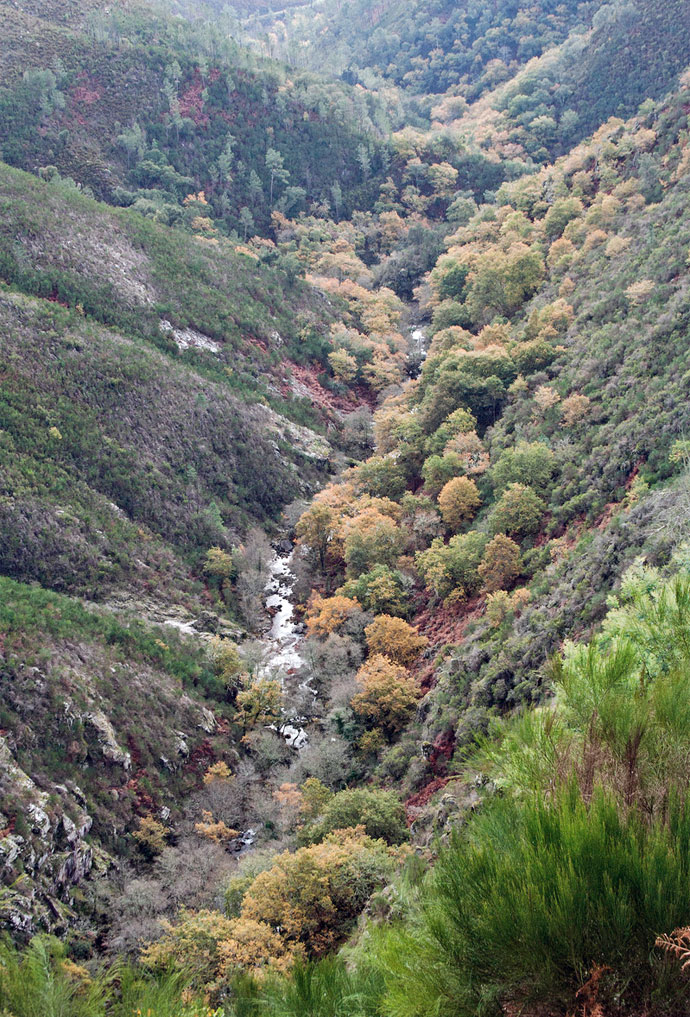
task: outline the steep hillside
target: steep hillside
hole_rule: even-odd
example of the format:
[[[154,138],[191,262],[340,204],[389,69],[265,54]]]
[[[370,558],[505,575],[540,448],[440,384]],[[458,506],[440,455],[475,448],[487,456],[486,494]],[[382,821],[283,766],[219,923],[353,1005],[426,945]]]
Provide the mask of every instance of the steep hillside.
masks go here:
[[[690,407],[687,402],[690,323],[690,44],[685,3],[366,1],[275,2],[32,0],[0,11],[6,58],[0,70],[0,603],[0,926],[0,1015],[20,1017],[594,1017],[690,1017],[686,964],[690,939]]]
[[[354,606],[414,619],[431,647],[416,670],[424,690],[431,687],[403,741],[383,751],[378,771],[381,779],[406,779],[412,791],[461,767],[465,750],[493,713],[542,699],[542,666],[564,638],[584,634],[602,617],[609,593],[638,555],[660,565],[688,534],[684,438],[688,428],[685,397],[688,320],[687,252],[690,241],[683,214],[688,192],[686,89],[628,125],[613,120],[554,167],[500,189],[496,205],[480,207],[474,218],[445,241],[448,249],[430,275],[431,345],[419,378],[381,408],[376,418],[377,455],[317,497],[320,526],[312,508],[301,525],[304,543],[316,557],[322,533],[329,533],[324,572],[336,596],[355,597]],[[368,735],[360,731],[364,753],[372,751]]]
[[[496,2],[484,4],[461,3],[439,0],[430,3],[403,3],[391,0],[376,4],[363,0],[344,6],[336,0],[326,0],[276,14],[267,43],[291,62],[325,72],[342,74],[346,79],[367,84],[393,84],[415,95],[426,96],[449,92],[472,101],[501,81],[513,76],[521,65],[565,39],[574,26],[587,27],[600,3],[577,0],[559,5],[549,2]]]
[[[6,6],[0,15],[5,57],[0,77],[0,143],[4,160],[17,167],[69,176],[109,203],[131,206],[164,222],[193,227],[200,210],[192,199],[207,202],[224,230],[266,231],[274,207],[293,212],[326,201],[339,215],[370,201],[374,184],[362,170],[363,157],[375,180],[384,160],[381,131],[386,129],[382,108],[372,96],[302,74],[290,78],[281,66],[258,60],[230,39],[231,25],[218,20],[188,23],[138,2],[112,9],[104,3],[64,3]]]
[[[32,176],[3,167],[0,186],[3,204],[2,278],[25,292],[75,308],[79,303],[86,316],[124,329],[169,351],[179,348],[206,353],[206,365],[227,364],[230,351],[237,371],[236,383],[257,384],[256,376],[279,359],[269,346],[281,343],[274,333],[283,333],[293,355],[297,357],[301,342],[299,330],[319,322],[325,307],[323,299],[301,280],[294,264],[280,260],[270,243],[251,247],[211,237],[193,237],[151,222],[131,210],[110,210],[62,181],[39,182]],[[176,336],[169,329],[167,341],[161,331],[160,318],[165,316],[178,331],[194,327],[206,335],[207,342]]]
[[[235,689],[221,675],[210,636],[237,638],[266,624],[261,602],[271,549],[264,537],[245,539],[252,525],[272,526],[288,501],[309,495],[327,477],[332,447],[321,433],[335,421],[332,396],[315,381],[334,308],[266,247],[272,267],[252,248],[205,240],[151,222],[129,210],[112,210],[60,181],[47,182],[0,165],[3,240],[0,271],[0,525],[2,529],[0,619],[2,838],[1,923],[19,936],[87,921],[89,943],[102,918],[94,899],[98,878],[141,863],[148,847],[134,836],[142,819],[163,837],[185,817],[189,795],[203,787],[202,775],[215,760],[233,755],[242,730],[231,727]],[[230,562],[222,597],[210,587],[204,556],[212,546]],[[312,377],[312,391],[324,397],[307,401],[294,372]]]
[[[658,5],[647,0],[630,0],[630,2],[603,5],[592,18],[592,27],[588,32],[573,35],[559,47],[534,60],[511,81],[483,97],[456,126],[461,133],[468,131],[481,145],[514,158],[518,155],[539,162],[546,162],[567,151],[611,116],[627,117],[636,112],[643,100],[661,100],[690,60],[690,15],[685,4],[681,2]]]
[[[645,99],[661,99],[690,60],[688,10],[680,0],[662,6],[645,0],[562,4],[534,3],[451,4],[441,0],[432,6],[389,3],[373,5],[363,0],[352,18],[352,5],[322,2],[280,16],[266,39],[265,49],[300,67],[308,65],[375,89],[399,88],[413,110],[439,125],[460,149],[469,141],[479,145],[482,152],[528,163],[547,163],[593,132],[610,116],[629,117]]]
[[[162,580],[154,574],[170,557],[237,540],[250,522],[270,519],[321,475],[331,448],[325,440],[273,409],[324,426],[304,397],[291,398],[289,353],[304,362],[307,337],[313,334],[318,352],[318,326],[331,313],[316,292],[280,269],[261,265],[257,255],[174,234],[129,212],[113,212],[76,192],[5,168],[0,179],[5,244],[0,271],[6,281],[41,299],[28,299],[6,290],[3,296],[3,493],[10,499],[4,510],[3,571],[20,579],[37,579],[49,587],[101,596],[112,585],[141,580],[154,587]]]
[[[0,742],[0,785],[2,789],[2,838],[3,887],[0,893],[0,919],[5,927],[21,937],[46,928],[66,931],[84,911],[84,880],[112,875],[128,856],[136,859],[136,840],[131,838],[143,817],[156,817],[166,825],[179,819],[187,796],[202,785],[202,776],[214,758],[233,750],[224,716],[231,715],[222,683],[215,676],[207,651],[184,640],[168,626],[152,630],[132,616],[89,610],[76,601],[2,578],[0,596],[2,731]]]

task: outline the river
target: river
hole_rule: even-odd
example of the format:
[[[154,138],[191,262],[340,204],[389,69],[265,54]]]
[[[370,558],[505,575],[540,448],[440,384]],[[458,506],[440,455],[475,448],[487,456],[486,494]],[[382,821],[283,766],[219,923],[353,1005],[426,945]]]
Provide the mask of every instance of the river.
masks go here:
[[[307,680],[299,680],[299,673],[305,662],[301,652],[303,637],[302,627],[295,622],[292,600],[295,580],[291,567],[295,550],[287,555],[276,552],[269,566],[270,577],[265,589],[267,595],[265,604],[272,617],[271,628],[265,639],[267,651],[263,661],[263,670],[271,675],[276,674],[280,677],[285,695],[286,704],[283,710],[287,720],[276,729],[285,738],[287,745],[298,751],[308,744],[308,735],[303,725],[308,722],[308,718],[296,711],[290,709],[289,702],[291,694],[300,699],[306,694],[316,700],[316,693]]]

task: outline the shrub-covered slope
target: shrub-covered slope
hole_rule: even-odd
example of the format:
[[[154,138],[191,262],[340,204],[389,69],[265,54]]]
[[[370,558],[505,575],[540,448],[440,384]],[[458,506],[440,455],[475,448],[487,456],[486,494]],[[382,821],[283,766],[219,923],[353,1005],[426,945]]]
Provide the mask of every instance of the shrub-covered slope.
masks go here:
[[[413,615],[432,647],[416,671],[428,693],[407,736],[383,753],[379,775],[398,779],[407,771],[410,789],[439,778],[461,763],[462,753],[492,713],[542,699],[542,665],[563,639],[583,634],[602,617],[607,596],[625,568],[640,554],[662,564],[688,530],[685,432],[688,427],[686,389],[689,314],[687,254],[690,240],[684,217],[688,191],[686,87],[628,125],[613,120],[552,168],[501,188],[495,205],[486,206],[445,241],[447,249],[431,272],[428,304],[433,339],[419,378],[381,408],[375,421],[378,453],[320,496],[297,530],[314,556],[325,546],[324,567],[332,589],[344,575],[347,583],[336,592],[377,613]],[[355,726],[362,752],[371,752],[371,738]]]
[[[313,332],[327,304],[301,281],[291,282],[282,270],[259,265],[257,255],[218,247],[151,223],[130,212],[111,211],[80,194],[6,168],[0,173],[5,243],[1,259],[1,276],[33,298],[6,289],[1,298],[2,340],[3,572],[59,589],[101,597],[111,585],[143,581],[154,590],[175,556],[237,539],[251,521],[268,520],[318,476],[330,448],[324,440],[265,405],[269,399],[294,417],[305,414],[300,401],[290,400],[288,370],[279,355],[303,356],[301,331]]]
[[[542,164],[565,152],[600,126],[610,116],[629,117],[646,100],[661,100],[690,61],[690,15],[686,5],[679,0],[661,5],[647,0],[631,0],[625,3],[605,4],[594,14],[590,31],[573,33],[564,43],[531,62],[512,79],[481,98],[456,125],[461,132],[469,131],[482,146],[514,158],[518,156]]]
[[[65,929],[76,921],[74,908],[85,901],[79,886],[87,876],[102,877],[136,848],[131,836],[144,816],[179,818],[186,796],[201,784],[202,774],[215,756],[229,750],[223,687],[215,678],[205,650],[182,639],[170,628],[151,629],[132,617],[86,609],[80,602],[4,578],[0,579],[0,673],[1,697],[0,782],[2,800],[0,922],[20,937],[39,929]]]
[[[233,752],[231,695],[216,675],[208,645],[141,619],[170,620],[180,628],[235,634],[235,624],[217,617],[237,605],[214,600],[204,579],[203,556],[210,546],[238,547],[252,524],[271,525],[287,502],[308,494],[323,478],[331,446],[315,431],[288,418],[304,418],[320,429],[329,417],[291,396],[290,354],[307,365],[333,315],[325,299],[286,269],[262,264],[255,250],[211,243],[145,220],[134,212],[110,209],[56,180],[49,183],[1,165],[2,251],[0,258],[0,567],[1,785],[2,789],[0,921],[20,937],[40,928],[67,929],[89,914],[89,930],[97,929],[101,913],[89,911],[99,876],[112,876],[128,857],[141,861],[134,835],[140,822],[177,823],[212,760]],[[265,576],[258,570],[252,602],[259,612]],[[125,611],[94,606],[93,600],[120,605]]]
[[[130,205],[167,223],[181,222],[194,229],[205,206],[189,201],[200,193],[224,228],[244,233],[267,229],[274,207],[295,212],[326,200],[339,215],[372,200],[383,157],[381,108],[369,95],[301,74],[290,78],[279,65],[260,61],[231,41],[232,24],[215,15],[212,21],[188,22],[142,3],[112,6],[93,2],[86,6],[71,2],[7,5],[0,14],[4,57],[0,80],[0,150],[4,161],[27,170],[59,171],[113,204]],[[363,158],[374,171],[372,180],[362,170]]]
[[[513,74],[524,63],[565,38],[574,25],[586,26],[601,3],[576,0],[558,5],[548,2],[498,2],[482,4],[436,0],[432,3],[358,0],[345,6],[336,0],[330,0],[280,12],[280,21],[273,24],[273,46],[284,37],[284,53],[300,66],[303,62],[325,73],[342,73],[345,79],[394,84],[416,95],[425,96],[451,91],[472,100]]]
[[[552,363],[512,389],[500,421],[486,435],[491,463],[499,464],[520,441],[552,450],[554,477],[545,484],[534,482],[545,513],[536,530],[523,537],[532,601],[520,619],[503,621],[492,631],[479,625],[466,650],[449,668],[449,687],[463,688],[458,701],[478,707],[510,705],[535,696],[534,672],[561,639],[586,631],[600,617],[608,592],[637,554],[663,563],[674,545],[688,536],[688,489],[681,443],[688,427],[686,396],[689,321],[687,252],[690,238],[684,225],[689,183],[685,144],[687,92],[681,92],[647,119],[602,129],[593,144],[586,144],[533,185],[537,197],[540,185],[563,196],[527,211],[527,219],[549,223],[572,197],[579,174],[597,173],[598,183],[560,239],[546,231],[546,282],[526,313],[527,324],[557,299],[568,301],[574,312],[561,341],[565,349]],[[495,506],[502,487],[495,464],[486,497]],[[517,524],[489,514],[484,527],[509,530]],[[530,484],[529,474],[517,462],[509,480]],[[517,189],[511,207],[523,208]],[[472,729],[461,723],[462,738]]]

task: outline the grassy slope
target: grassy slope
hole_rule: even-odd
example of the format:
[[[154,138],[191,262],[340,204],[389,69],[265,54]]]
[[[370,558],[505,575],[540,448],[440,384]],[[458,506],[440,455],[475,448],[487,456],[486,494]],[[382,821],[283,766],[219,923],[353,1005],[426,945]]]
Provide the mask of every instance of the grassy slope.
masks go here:
[[[275,330],[294,342],[299,328],[324,312],[317,295],[279,270],[257,266],[256,258],[237,253],[234,245],[202,241],[157,225],[128,210],[112,210],[59,183],[50,187],[24,173],[0,165],[0,199],[2,203],[3,277],[26,291],[74,305],[79,301],[88,315],[151,338],[159,332],[159,317],[166,314],[175,326],[192,326],[244,356],[263,372],[271,361],[259,347],[249,355],[247,339],[267,344]]]

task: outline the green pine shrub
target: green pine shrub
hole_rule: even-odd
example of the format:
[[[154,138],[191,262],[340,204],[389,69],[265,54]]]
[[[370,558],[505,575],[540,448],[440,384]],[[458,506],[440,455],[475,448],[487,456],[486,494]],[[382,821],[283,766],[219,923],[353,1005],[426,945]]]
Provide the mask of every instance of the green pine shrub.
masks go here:
[[[610,967],[604,991],[629,1007],[676,999],[679,986],[669,974],[664,959],[653,950],[656,934],[686,922],[690,903],[690,807],[674,797],[665,820],[649,823],[636,808],[625,814],[612,796],[599,789],[587,803],[573,784],[549,802],[534,797],[522,802],[511,798],[496,801],[442,852],[423,889],[422,902],[408,922],[383,939],[379,955],[386,977],[385,1012],[393,1017],[420,1017],[431,1013],[456,1017],[499,1012],[501,1001],[549,1000],[554,1012],[574,1002],[576,993],[597,966]]]

